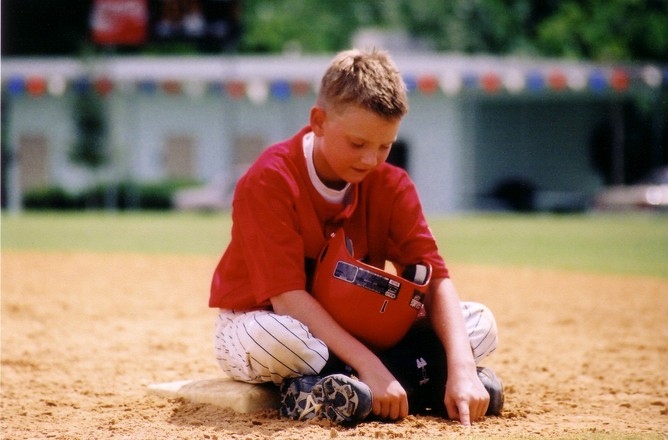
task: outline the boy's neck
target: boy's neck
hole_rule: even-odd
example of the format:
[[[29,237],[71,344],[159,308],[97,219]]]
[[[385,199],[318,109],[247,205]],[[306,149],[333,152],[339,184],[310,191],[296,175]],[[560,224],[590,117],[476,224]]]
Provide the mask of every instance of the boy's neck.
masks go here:
[[[323,180],[317,170],[315,163],[315,137],[313,133],[307,133],[303,138],[303,146],[309,177],[313,185],[320,194],[328,201],[332,203],[342,203],[348,188],[351,185],[344,181],[342,185],[331,186]]]
[[[338,179],[327,179],[322,171],[323,168],[328,167],[326,160],[323,156],[318,146],[317,137],[314,136],[313,153],[313,164],[319,180],[326,186],[331,189],[336,191],[340,191],[346,188],[350,184],[344,180]]]

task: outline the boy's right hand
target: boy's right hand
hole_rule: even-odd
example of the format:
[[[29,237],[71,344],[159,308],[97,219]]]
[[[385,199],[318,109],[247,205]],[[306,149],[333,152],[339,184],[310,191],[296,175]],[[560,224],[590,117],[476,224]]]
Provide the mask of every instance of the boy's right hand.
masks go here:
[[[377,416],[386,419],[397,420],[408,416],[408,406],[407,393],[401,385],[387,369],[383,369],[386,371],[374,371],[370,374],[360,375],[360,380],[369,386],[373,394],[372,413]]]
[[[314,336],[322,340],[334,354],[358,372],[359,379],[369,387],[373,394],[372,411],[374,415],[387,419],[394,420],[407,417],[408,413],[408,403],[406,391],[375,354],[340,326],[318,302],[305,291],[299,290],[286,292],[271,298],[272,305],[275,313],[291,316],[307,326]]]

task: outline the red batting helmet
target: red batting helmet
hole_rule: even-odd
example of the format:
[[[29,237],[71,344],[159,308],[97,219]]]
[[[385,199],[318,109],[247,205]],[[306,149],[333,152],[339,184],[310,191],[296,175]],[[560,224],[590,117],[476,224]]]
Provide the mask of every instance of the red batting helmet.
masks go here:
[[[346,238],[343,229],[334,232],[318,258],[312,286],[312,294],[341,326],[372,349],[382,350],[392,347],[407,333],[423,306],[423,300],[427,292],[431,274],[431,266],[427,264],[419,264],[406,267],[401,277],[357,260],[353,257],[352,243]]]

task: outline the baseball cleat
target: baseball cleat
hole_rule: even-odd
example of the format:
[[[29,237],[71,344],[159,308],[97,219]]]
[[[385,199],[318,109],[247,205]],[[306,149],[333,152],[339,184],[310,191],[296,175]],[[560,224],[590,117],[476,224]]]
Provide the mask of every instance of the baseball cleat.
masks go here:
[[[341,425],[349,425],[358,423],[365,419],[372,410],[372,393],[366,384],[342,374],[332,374],[323,378],[316,376],[305,376],[286,380],[281,387],[282,400],[279,412],[280,416],[290,418],[294,420],[308,420],[316,418],[326,419]]]
[[[281,404],[278,415],[296,420],[308,420],[315,417],[320,408],[315,408],[316,404],[312,391],[315,384],[322,379],[320,376],[302,376],[302,377],[287,379],[281,384],[280,393],[281,391]]]
[[[477,367],[478,376],[490,396],[489,406],[485,415],[490,416],[499,416],[503,407],[505,398],[504,397],[503,387],[501,381],[491,369],[484,367]]]

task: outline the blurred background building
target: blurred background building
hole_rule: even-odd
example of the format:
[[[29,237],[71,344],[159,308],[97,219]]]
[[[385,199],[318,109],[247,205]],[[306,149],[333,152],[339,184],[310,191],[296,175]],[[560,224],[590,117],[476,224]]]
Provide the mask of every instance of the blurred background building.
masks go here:
[[[587,23],[576,22],[565,36],[549,30],[565,26],[558,1],[538,7],[527,1],[443,2],[350,2],[285,1],[279,10],[276,2],[229,0],[109,0],[81,1],[11,0],[2,2],[2,205],[16,211],[35,198],[81,193],[98,187],[106,207],[140,208],[147,203],[140,196],[140,185],[205,185],[179,194],[178,206],[228,208],[235,181],[251,161],[271,143],[286,138],[305,125],[322,74],[334,51],[350,47],[384,47],[392,53],[409,88],[411,109],[400,129],[401,141],[391,159],[408,170],[418,187],[428,212],[452,212],[476,209],[503,209],[568,211],[586,209],[595,195],[609,185],[630,184],[653,169],[668,164],[666,121],[668,77],[668,10],[667,2],[646,2],[642,10],[643,34],[650,34],[645,45],[635,33],[625,43],[569,38]],[[618,1],[601,3],[610,17],[588,19],[614,28],[617,18],[627,18],[634,2]],[[597,1],[578,1],[584,15]]]

